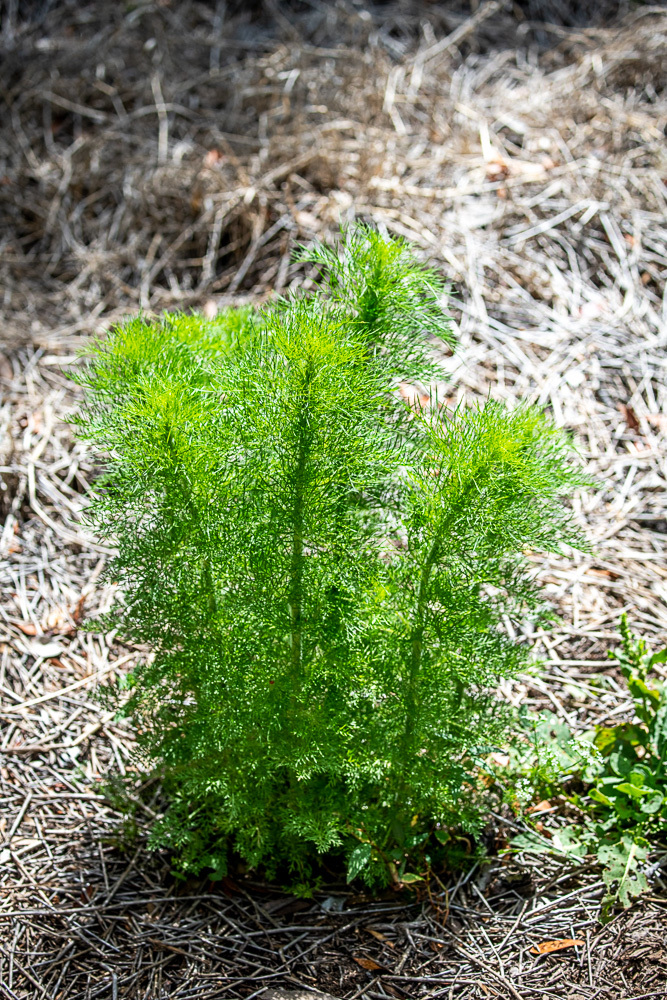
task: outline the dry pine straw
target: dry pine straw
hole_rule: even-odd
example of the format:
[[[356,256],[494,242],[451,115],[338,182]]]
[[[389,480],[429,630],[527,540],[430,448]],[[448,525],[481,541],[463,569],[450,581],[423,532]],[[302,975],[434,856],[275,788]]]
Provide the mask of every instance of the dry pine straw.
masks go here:
[[[277,4],[261,21],[188,2],[109,7],[99,2],[62,7],[31,23],[8,19],[2,38],[6,123],[0,133],[4,358],[0,355],[1,592],[0,617],[0,993],[9,997],[249,997],[273,986],[323,988],[339,997],[664,997],[664,883],[657,877],[652,896],[602,929],[597,921],[602,888],[596,871],[571,872],[551,860],[525,858],[474,871],[428,896],[365,901],[336,886],[312,902],[294,900],[250,881],[174,884],[164,858],[146,854],[142,824],[157,802],[137,805],[138,838],[127,854],[118,848],[118,817],[98,793],[99,778],[129,766],[132,735],[91,697],[96,684],[126,668],[137,654],[114,637],[79,632],[81,618],[108,605],[113,593],[97,583],[109,553],[81,528],[80,517],[94,464],[62,421],[77,400],[63,373],[85,336],[127,310],[203,307],[263,297],[305,279],[288,261],[293,242],[331,234],[341,222],[358,216],[407,237],[452,280],[460,350],[452,362],[447,397],[530,399],[547,406],[571,430],[599,486],[576,498],[576,513],[592,542],[593,554],[534,560],[562,623],[547,634],[526,635],[548,667],[506,688],[508,699],[555,711],[576,728],[629,718],[630,704],[605,662],[621,610],[654,645],[667,639],[665,305],[665,10],[644,6],[613,27],[574,29],[518,23],[497,4],[457,13],[437,5],[370,8],[316,4],[288,19]],[[530,947],[557,937],[584,942],[553,955],[535,956]],[[606,694],[589,686],[598,672],[609,676]]]

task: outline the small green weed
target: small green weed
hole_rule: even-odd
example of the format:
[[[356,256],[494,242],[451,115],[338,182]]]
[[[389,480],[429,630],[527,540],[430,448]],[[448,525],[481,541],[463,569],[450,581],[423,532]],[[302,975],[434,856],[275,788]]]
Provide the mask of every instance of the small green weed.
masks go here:
[[[531,727],[530,740],[514,747],[506,771],[516,785],[517,772],[522,775],[526,790],[538,790],[544,795],[561,791],[569,778],[586,789],[566,796],[583,816],[583,822],[555,829],[537,829],[512,839],[512,849],[546,852],[576,860],[592,856],[603,868],[602,876],[608,890],[602,906],[602,917],[607,920],[617,902],[626,908],[649,887],[644,868],[652,842],[666,835],[667,820],[667,689],[655,677],[654,666],[667,661],[667,648],[653,655],[645,642],[631,632],[624,614],[620,620],[621,647],[609,655],[618,661],[634,702],[635,720],[611,726],[597,726],[594,731],[575,737],[569,727],[548,712]]]
[[[589,794],[601,819],[622,826],[629,824],[647,833],[664,829],[667,818],[667,764],[664,759],[667,748],[667,695],[663,685],[650,676],[654,665],[667,661],[667,648],[652,656],[644,641],[636,638],[629,629],[624,615],[620,624],[623,645],[614,655],[619,662],[633,699],[638,723],[627,723],[609,727],[597,727],[594,742],[602,756],[602,763]]]

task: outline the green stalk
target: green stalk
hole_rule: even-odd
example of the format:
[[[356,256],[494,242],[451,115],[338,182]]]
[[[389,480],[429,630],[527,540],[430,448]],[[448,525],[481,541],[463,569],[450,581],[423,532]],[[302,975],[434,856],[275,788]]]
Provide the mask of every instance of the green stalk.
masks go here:
[[[292,516],[292,548],[290,566],[290,584],[288,601],[290,610],[291,628],[290,636],[292,677],[293,687],[292,700],[293,708],[296,698],[296,691],[302,679],[302,600],[304,563],[303,544],[305,477],[310,448],[310,437],[308,424],[309,410],[308,394],[312,375],[312,366],[308,365],[303,390],[302,412],[299,420],[297,458],[294,474],[295,489]]]
[[[217,604],[211,562],[206,556],[203,561],[202,572],[203,584],[208,596],[209,613],[213,617],[217,612]],[[180,486],[184,496],[187,509],[199,529],[199,512],[193,498],[192,490],[189,482],[184,474],[180,473],[178,477]],[[172,459],[173,464],[177,469],[180,463],[178,452],[175,446],[170,427],[168,425],[166,436],[166,445]]]
[[[404,788],[407,783],[407,769],[410,746],[415,732],[419,707],[417,694],[419,675],[421,671],[426,610],[428,603],[428,593],[431,574],[441,552],[443,542],[452,523],[452,515],[448,515],[437,528],[428,554],[422,568],[413,625],[411,633],[411,653],[406,700],[406,721],[402,741],[402,753],[404,772]]]
[[[411,654],[406,701],[406,721],[403,740],[404,761],[407,757],[416,725],[416,719],[418,711],[417,688],[423,653],[423,640],[425,625],[425,615],[428,602],[428,590],[431,573],[440,552],[442,531],[434,541],[422,569],[415,613],[413,628],[411,634]]]
[[[300,444],[296,473],[296,482],[295,499],[292,516],[293,529],[290,574],[289,604],[291,621],[291,660],[293,677],[296,682],[301,673],[302,653],[302,598],[303,576],[303,505],[304,497],[303,483],[307,453],[305,447]]]

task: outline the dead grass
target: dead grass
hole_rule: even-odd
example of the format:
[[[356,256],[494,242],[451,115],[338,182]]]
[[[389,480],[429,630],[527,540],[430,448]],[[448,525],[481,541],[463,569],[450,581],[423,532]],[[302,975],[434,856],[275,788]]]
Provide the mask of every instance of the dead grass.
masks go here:
[[[412,240],[452,280],[459,347],[445,392],[450,399],[493,397],[539,401],[572,431],[599,486],[577,498],[577,512],[593,552],[535,562],[562,622],[547,634],[526,634],[549,667],[507,689],[509,699],[555,710],[576,727],[627,716],[631,706],[612,677],[604,697],[588,683],[605,668],[621,610],[656,645],[667,637],[666,496],[667,372],[665,9],[641,6],[611,25],[573,28],[518,22],[496,2],[468,11],[437,5],[312,4],[293,15],[285,5],[268,4],[254,20],[223,5],[168,2],[109,5],[98,1],[47,9],[43,21],[4,20],[0,65],[5,121],[0,137],[1,402],[0,407],[1,620],[0,853],[0,989],[9,997],[248,997],[271,985],[320,986],[342,996],[661,997],[665,884],[656,881],[655,895],[603,930],[597,924],[600,890],[596,873],[501,865],[489,876],[479,869],[449,889],[449,922],[443,930],[446,899],[360,903],[342,888],[312,904],[286,899],[243,880],[224,887],[173,884],[164,859],[146,855],[139,805],[135,846],[124,856],[117,815],[96,789],[99,778],[130,766],[131,734],[92,698],[92,690],[137,655],[111,635],[83,634],[77,625],[113,597],[98,582],[107,554],[80,524],[93,461],[62,422],[77,398],[63,374],[87,336],[128,311],[201,308],[260,298],[311,279],[289,261],[293,243],[332,234],[341,223],[359,216]],[[552,937],[583,939],[586,945],[537,959],[529,947]]]

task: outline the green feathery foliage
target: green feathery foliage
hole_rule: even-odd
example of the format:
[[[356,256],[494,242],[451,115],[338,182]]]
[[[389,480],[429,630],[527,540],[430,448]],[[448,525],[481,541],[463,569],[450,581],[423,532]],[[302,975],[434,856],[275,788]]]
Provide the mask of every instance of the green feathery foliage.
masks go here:
[[[509,712],[493,694],[499,679],[517,672],[528,653],[505,632],[501,622],[539,609],[539,597],[524,553],[529,549],[555,550],[578,541],[561,498],[582,481],[566,437],[533,407],[494,404],[446,413],[437,403],[411,410],[396,388],[404,380],[426,387],[438,373],[437,352],[451,338],[441,282],[415,260],[408,246],[361,225],[345,235],[342,247],[302,250],[301,257],[321,264],[322,282],[316,294],[283,300],[255,313],[228,311],[214,322],[172,313],[158,322],[133,319],[96,344],[80,381],[88,391],[78,430],[105,455],[106,472],[98,485],[93,511],[98,531],[119,546],[111,572],[122,593],[106,621],[129,640],[149,645],[153,652],[133,674],[128,705],[147,759],[163,768],[168,807],[153,831],[153,843],[171,847],[184,870],[225,872],[231,850],[271,873],[287,865],[296,879],[307,877],[312,855],[336,850],[347,858],[349,878],[361,875],[369,884],[415,878],[405,871],[433,833],[454,825],[475,830],[481,818],[470,791],[475,763],[507,731]]]

